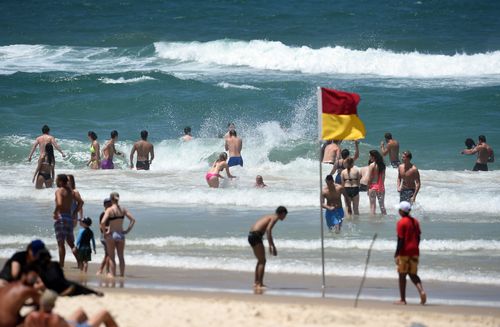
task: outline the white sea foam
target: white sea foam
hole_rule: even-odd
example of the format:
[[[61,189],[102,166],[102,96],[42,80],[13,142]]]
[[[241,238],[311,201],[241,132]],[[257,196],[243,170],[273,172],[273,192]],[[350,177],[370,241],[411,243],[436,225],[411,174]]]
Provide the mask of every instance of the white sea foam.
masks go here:
[[[243,84],[241,85],[234,84],[226,82],[221,82],[216,85],[218,86],[226,89],[229,88],[245,89],[249,90],[261,90],[260,88],[250,85]]]
[[[144,76],[143,74],[143,76],[135,78],[126,79],[122,77],[118,78],[119,79],[105,78],[101,78],[99,79],[102,83],[107,84],[124,84],[141,82],[145,81],[156,80],[156,79],[149,76]]]
[[[154,44],[157,53],[161,58],[227,66],[244,66],[262,70],[273,70],[314,74],[344,74],[423,78],[479,76],[500,74],[500,51],[474,54],[456,54],[452,55],[432,54],[424,54],[417,52],[401,53],[380,49],[354,50],[338,46],[315,49],[305,46],[298,47],[286,45],[278,41],[253,40],[249,41],[218,40],[206,42],[158,42]]]
[[[285,72],[289,74],[333,74],[338,77],[345,75],[359,75],[365,77],[391,77],[399,79],[438,79],[443,82],[430,84],[440,87],[467,85],[473,87],[488,84],[498,84],[500,75],[500,51],[472,54],[458,53],[450,55],[413,52],[400,53],[384,49],[371,49],[359,50],[336,46],[329,46],[315,49],[305,46],[290,46],[278,41],[254,40],[249,41],[227,40],[217,40],[206,42],[154,42],[156,53],[149,56],[125,53],[123,49],[111,48],[66,46],[30,45],[23,44],[0,46],[0,74],[12,74],[16,72],[70,72],[84,74],[120,73],[158,70],[184,78],[201,78],[208,75],[218,75],[223,76],[228,74]],[[252,85],[220,82],[219,87],[234,87],[251,89]]]

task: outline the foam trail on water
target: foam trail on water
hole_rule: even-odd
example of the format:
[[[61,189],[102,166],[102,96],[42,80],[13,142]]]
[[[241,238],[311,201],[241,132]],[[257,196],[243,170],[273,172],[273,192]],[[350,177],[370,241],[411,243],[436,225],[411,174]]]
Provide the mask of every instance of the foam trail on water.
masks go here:
[[[149,76],[144,76],[143,74],[143,76],[135,78],[126,79],[122,77],[118,78],[119,79],[105,78],[101,78],[99,79],[102,83],[107,84],[124,84],[141,82],[146,81],[156,80],[156,79]]]
[[[225,82],[221,82],[216,85],[218,86],[226,89],[229,88],[245,89],[249,90],[262,90],[259,88],[251,85],[247,85],[245,84],[239,85]]]

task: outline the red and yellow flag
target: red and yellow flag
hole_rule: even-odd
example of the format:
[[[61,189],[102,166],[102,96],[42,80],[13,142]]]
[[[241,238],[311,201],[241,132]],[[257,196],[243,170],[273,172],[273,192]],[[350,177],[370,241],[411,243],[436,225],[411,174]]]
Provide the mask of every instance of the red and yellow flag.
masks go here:
[[[360,96],[355,93],[351,93],[325,88],[318,88],[318,106],[319,132],[320,140],[356,140],[365,138],[366,132],[364,125],[357,114],[357,106],[360,100]]]

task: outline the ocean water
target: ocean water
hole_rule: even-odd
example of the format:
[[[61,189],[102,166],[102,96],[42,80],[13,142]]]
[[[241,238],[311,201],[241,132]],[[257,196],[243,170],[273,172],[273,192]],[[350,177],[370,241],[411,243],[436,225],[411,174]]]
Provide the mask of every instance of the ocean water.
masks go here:
[[[269,260],[269,272],[320,274],[319,211],[319,175],[317,129],[316,86],[322,86],[360,93],[362,100],[357,110],[367,129],[366,139],[361,142],[360,166],[367,162],[369,149],[377,149],[384,133],[390,131],[404,149],[410,149],[423,179],[414,215],[421,220],[423,231],[421,277],[427,280],[451,281],[475,284],[500,284],[500,198],[498,162],[490,165],[491,172],[471,173],[475,158],[459,155],[465,138],[483,134],[496,150],[500,143],[500,4],[490,1],[395,1],[376,2],[324,1],[224,2],[89,1],[78,3],[70,1],[19,2],[9,1],[0,3],[0,212],[0,257],[7,257],[34,237],[42,237],[54,251],[55,245],[50,218],[54,190],[36,191],[30,181],[36,164],[26,162],[31,145],[45,123],[69,157],[57,157],[57,172],[73,173],[85,202],[85,213],[97,218],[102,199],[115,190],[139,220],[127,243],[127,263],[193,269],[253,270],[254,261],[244,238],[253,220],[283,204],[291,211],[286,221],[278,225],[275,234],[279,257]],[[361,195],[361,218],[346,222],[340,235],[326,234],[327,275],[361,276],[368,246],[374,233],[378,232],[368,276],[394,278],[395,225],[397,218],[396,171],[389,168],[386,180],[388,217],[370,217],[366,194]],[[116,171],[90,171],[84,166],[89,156],[87,130],[95,130],[102,144],[114,128],[120,132],[119,150],[127,153],[143,128],[148,130],[157,156],[149,173],[128,170],[126,160],[118,158]],[[239,178],[216,190],[208,189],[203,175],[224,145],[220,138],[228,122],[234,122],[244,141],[243,155],[246,167],[232,171]],[[196,140],[187,144],[179,141],[184,126],[191,126]],[[263,190],[252,188],[256,174],[262,175],[269,187]],[[344,146],[353,150],[353,144],[345,141]]]

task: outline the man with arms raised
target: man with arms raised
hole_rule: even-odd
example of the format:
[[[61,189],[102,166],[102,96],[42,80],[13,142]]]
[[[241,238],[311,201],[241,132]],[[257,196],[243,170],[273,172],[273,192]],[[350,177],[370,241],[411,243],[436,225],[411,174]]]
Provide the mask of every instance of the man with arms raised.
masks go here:
[[[406,201],[402,201],[399,206],[399,213],[401,218],[397,223],[397,248],[394,256],[399,276],[399,280],[400,300],[394,304],[406,304],[406,276],[409,274],[411,281],[415,284],[420,296],[422,305],[426,303],[426,294],[424,291],[421,280],[417,274],[419,259],[419,247],[421,232],[418,220],[410,216],[411,204]]]
[[[29,155],[28,160],[29,161],[31,162],[32,157],[37,147],[39,147],[40,155],[40,156],[44,154],[45,152],[45,148],[46,144],[52,144],[54,148],[55,148],[60,152],[63,157],[65,157],[65,155],[53,136],[49,135],[50,130],[49,126],[45,125],[42,128],[42,135],[41,135],[36,138]]]
[[[54,225],[59,254],[59,263],[61,267],[64,267],[65,257],[66,252],[65,247],[65,242],[69,245],[78,261],[76,254],[74,242],[72,208],[73,201],[76,201],[76,207],[74,212],[79,212],[82,207],[83,203],[73,196],[73,191],[68,184],[68,177],[64,174],[57,175],[56,183],[58,188],[55,193],[55,208],[53,218],[55,220]]]
[[[338,184],[334,183],[333,176],[328,174],[325,179],[326,185],[323,189],[321,194],[321,198],[322,208],[326,209],[325,217],[329,230],[339,233],[344,216],[344,212],[342,206],[341,195],[347,196],[346,195],[344,187]]]
[[[226,139],[225,144],[225,150],[229,152],[229,156],[228,165],[230,167],[234,166],[239,165],[243,167],[243,160],[241,156],[242,145],[242,141],[241,138],[237,137],[237,134],[235,130],[230,130],[229,133],[229,137]]]
[[[385,144],[383,140],[380,145],[380,148],[382,156],[386,156],[388,153],[390,159],[391,165],[393,168],[397,168],[400,164],[399,155],[399,142],[393,138],[391,133],[385,133]]]
[[[407,201],[414,204],[421,185],[419,172],[416,166],[411,163],[412,155],[410,151],[404,151],[402,157],[403,163],[399,165],[398,172],[397,189],[400,194],[400,201]]]
[[[486,138],[484,135],[480,135],[478,139],[478,145],[470,149],[466,149],[461,152],[463,154],[470,155],[477,154],[477,159],[475,164],[472,171],[488,171],[487,162],[494,162],[494,154],[493,150],[486,142]]]
[[[141,133],[141,140],[134,143],[133,147],[130,154],[130,168],[133,168],[134,153],[137,152],[137,157],[136,170],[149,170],[152,162],[154,158],[154,148],[152,144],[147,141],[148,136],[148,132],[144,129]]]

